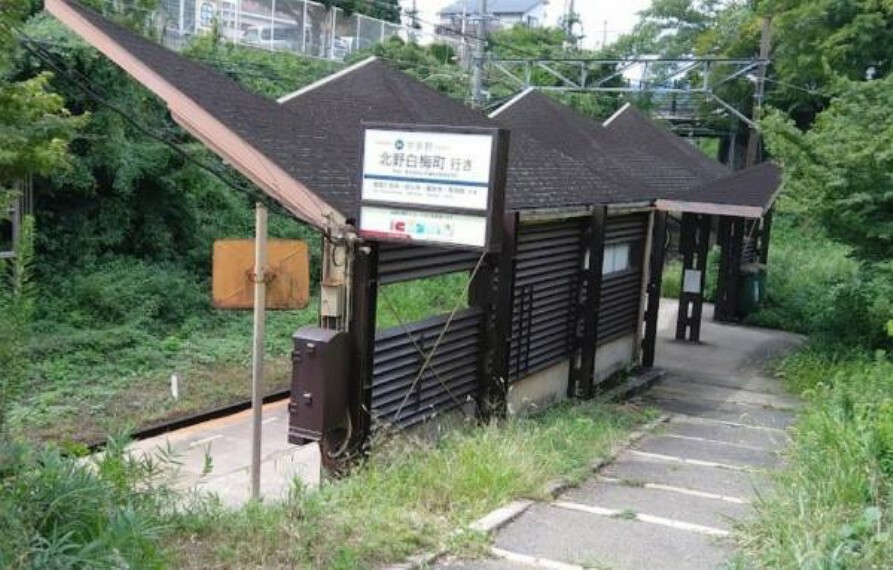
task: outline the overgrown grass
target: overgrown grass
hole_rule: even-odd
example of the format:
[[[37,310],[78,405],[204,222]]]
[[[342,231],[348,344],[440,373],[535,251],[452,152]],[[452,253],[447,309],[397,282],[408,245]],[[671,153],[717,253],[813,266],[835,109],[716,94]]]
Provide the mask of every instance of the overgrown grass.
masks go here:
[[[740,539],[743,552],[755,566],[769,568],[887,568],[893,563],[893,539],[891,535],[893,490],[893,362],[881,353],[873,356],[859,351],[814,344],[789,358],[781,365],[780,373],[792,391],[803,394],[806,405],[795,426],[786,468],[778,474],[774,491],[756,503],[757,519],[741,528]]]
[[[401,559],[419,550],[445,546],[456,552],[476,551],[485,541],[474,533],[451,534],[487,512],[515,497],[544,498],[546,483],[561,476],[579,482],[589,471],[589,461],[601,455],[648,414],[635,409],[586,403],[559,405],[538,416],[449,431],[436,443],[403,436],[378,444],[368,463],[343,480],[323,485],[319,490],[298,490],[282,505],[251,506],[238,512],[223,511],[186,518],[177,533],[176,562],[179,567],[271,567],[367,568]]]
[[[31,361],[29,381],[23,394],[10,409],[9,418],[13,431],[32,440],[93,442],[104,439],[106,435],[244,400],[250,396],[250,371],[252,318],[250,312],[207,311],[165,331],[130,322],[89,329],[66,324],[39,322],[35,324],[28,352]],[[290,354],[293,332],[304,325],[317,323],[317,303],[312,299],[310,306],[302,311],[269,312],[267,316],[266,347],[267,360],[265,388],[268,392],[289,386]],[[174,401],[170,391],[170,376],[176,372],[180,379],[180,398]]]

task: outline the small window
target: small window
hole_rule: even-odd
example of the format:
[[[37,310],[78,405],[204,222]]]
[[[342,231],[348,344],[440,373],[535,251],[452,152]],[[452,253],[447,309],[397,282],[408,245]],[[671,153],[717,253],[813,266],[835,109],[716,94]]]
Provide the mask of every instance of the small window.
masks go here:
[[[631,243],[621,243],[619,244],[607,245],[604,252],[603,267],[603,275],[607,275],[617,273],[628,271],[631,267]]]
[[[261,33],[261,39],[264,40],[270,40],[271,38],[271,30],[268,28],[264,28]]]

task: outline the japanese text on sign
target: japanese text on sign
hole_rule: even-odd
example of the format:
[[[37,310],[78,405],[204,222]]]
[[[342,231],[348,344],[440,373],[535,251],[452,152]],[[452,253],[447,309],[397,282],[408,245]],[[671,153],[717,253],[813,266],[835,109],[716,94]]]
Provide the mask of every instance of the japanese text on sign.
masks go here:
[[[493,136],[488,134],[469,134],[391,130],[369,128],[365,133],[361,197],[364,202],[384,202],[411,205],[443,207],[483,211],[487,210],[489,197]]]

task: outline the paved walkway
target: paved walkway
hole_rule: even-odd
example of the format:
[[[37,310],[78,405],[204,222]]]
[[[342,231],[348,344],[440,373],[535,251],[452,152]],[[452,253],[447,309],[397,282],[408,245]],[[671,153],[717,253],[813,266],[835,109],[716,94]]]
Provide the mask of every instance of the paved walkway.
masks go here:
[[[676,302],[666,299],[661,302],[661,335],[656,364],[667,371],[666,378],[641,398],[671,416],[668,422],[624,452],[581,486],[567,491],[550,503],[537,503],[495,535],[492,559],[472,562],[443,562],[440,567],[474,569],[533,568],[703,569],[721,567],[734,550],[728,537],[735,520],[749,516],[754,490],[766,485],[766,471],[777,467],[797,401],[785,393],[777,381],[764,372],[768,360],[800,343],[799,337],[781,332],[712,323],[712,308],[706,306],[700,345],[683,344],[674,340]]]

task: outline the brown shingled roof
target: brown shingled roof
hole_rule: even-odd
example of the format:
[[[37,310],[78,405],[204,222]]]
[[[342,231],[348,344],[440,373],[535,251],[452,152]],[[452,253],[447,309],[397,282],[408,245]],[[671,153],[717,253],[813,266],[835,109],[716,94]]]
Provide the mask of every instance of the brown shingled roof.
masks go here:
[[[354,141],[354,148],[359,149],[361,121],[416,123],[430,125],[501,126],[494,121],[399,71],[380,60],[370,59],[332,78],[327,78],[280,100],[284,106],[297,115],[323,123],[328,131],[346,140]],[[512,130],[510,140],[506,193],[506,208],[514,210],[581,206],[629,201],[631,192],[627,181],[606,174],[596,175],[580,161],[517,130]]]

